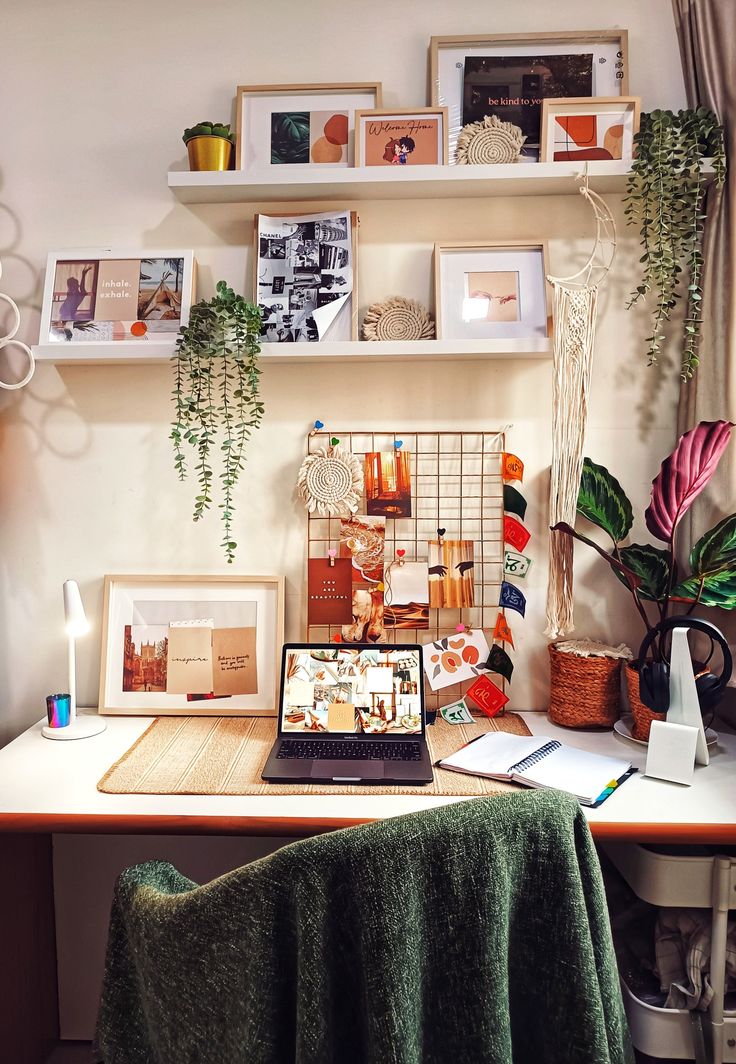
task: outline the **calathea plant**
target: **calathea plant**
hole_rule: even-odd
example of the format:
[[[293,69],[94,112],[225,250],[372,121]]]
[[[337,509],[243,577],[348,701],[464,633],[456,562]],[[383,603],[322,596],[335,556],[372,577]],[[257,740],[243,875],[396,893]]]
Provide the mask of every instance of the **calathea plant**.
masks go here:
[[[182,481],[188,476],[184,444],[193,447],[196,460],[195,468],[199,491],[195,499],[193,518],[197,522],[210,507],[213,499],[213,453],[219,451],[222,467],[219,476],[222,494],[220,507],[224,535],[222,543],[228,563],[232,563],[237,544],[233,537],[234,490],[245,461],[245,449],[253,430],[259,427],[265,407],[259,398],[259,366],[261,315],[260,309],[235,293],[224,281],[219,281],[214,299],[199,302],[192,306],[188,325],[180,328],[173,361],[175,380],[173,395],[176,412],[170,435],[174,447],[175,467]]]
[[[736,513],[724,518],[697,541],[689,553],[690,573],[678,572],[675,537],[680,520],[709,482],[730,439],[732,423],[725,421],[703,422],[682,436],[672,454],[665,460],[652,484],[650,503],[644,514],[647,529],[664,547],[638,543],[624,545],[633,524],[632,507],[618,480],[605,468],[585,457],[577,506],[578,513],[608,534],[612,543],[611,550],[606,550],[564,522],[553,526],[553,531],[570,536],[593,547],[607,562],[617,577],[629,590],[647,632],[652,632],[676,604],[683,606],[688,616],[700,605],[736,609]],[[655,641],[654,654],[660,652]],[[653,612],[653,621],[646,609]]]
[[[638,224],[640,233],[642,276],[629,302],[629,307],[651,294],[654,302],[650,335],[646,339],[649,365],[656,362],[665,342],[665,326],[682,293],[682,281],[686,282],[686,308],[682,331],[681,373],[684,379],[692,377],[699,363],[698,344],[701,323],[702,281],[702,245],[705,217],[705,193],[709,178],[704,169],[704,160],[711,159],[716,183],[719,189],[724,183],[725,161],[723,129],[713,112],[705,108],[677,111],[657,110],[641,115],[640,128],[635,138],[635,155],[628,184],[625,212],[628,224]]]

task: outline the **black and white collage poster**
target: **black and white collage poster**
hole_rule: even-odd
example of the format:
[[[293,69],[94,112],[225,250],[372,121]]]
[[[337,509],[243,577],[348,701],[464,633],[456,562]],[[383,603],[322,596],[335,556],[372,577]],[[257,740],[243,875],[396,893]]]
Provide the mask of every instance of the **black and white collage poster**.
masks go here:
[[[261,336],[265,342],[315,342],[323,340],[351,340],[351,327],[354,253],[350,212],[293,216],[258,216],[257,241],[257,302],[263,314]]]

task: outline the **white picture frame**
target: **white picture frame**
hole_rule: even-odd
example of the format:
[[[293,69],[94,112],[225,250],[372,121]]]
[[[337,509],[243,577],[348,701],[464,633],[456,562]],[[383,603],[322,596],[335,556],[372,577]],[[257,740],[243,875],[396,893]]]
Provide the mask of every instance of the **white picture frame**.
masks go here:
[[[433,36],[430,41],[430,86],[432,106],[448,107],[448,125],[450,165],[455,163],[457,139],[463,127],[463,103],[465,58],[486,56],[507,57],[533,55],[540,56],[592,54],[593,85],[591,95],[608,97],[628,94],[628,35],[626,30],[581,31],[511,34]],[[525,144],[519,163],[533,163],[538,159],[522,154],[529,149]]]
[[[171,249],[83,248],[53,251],[48,254],[39,335],[39,343],[81,343],[96,348],[116,349],[134,347],[143,351],[147,345],[174,340],[181,325],[187,325],[194,295],[196,266],[193,250]],[[147,295],[155,312],[168,313],[170,308],[175,308],[179,316],[166,318],[154,317],[140,310]],[[138,289],[134,291],[137,262]],[[105,284],[110,284],[109,292],[102,289]],[[134,302],[137,316],[131,316]]]
[[[634,150],[634,138],[639,129],[640,109],[640,97],[619,96],[618,97],[566,98],[544,99],[542,106],[540,162],[585,162],[589,160],[632,162]],[[601,119],[602,124],[615,122],[621,126],[622,134],[616,137],[610,148],[612,156],[606,160],[600,149],[599,142],[605,142],[605,130],[598,124],[596,146],[575,143],[572,137],[565,133],[566,143],[562,152],[558,151],[559,127],[558,119],[579,116],[594,116]]]
[[[306,169],[331,169],[354,166],[355,111],[382,107],[382,87],[379,81],[341,84],[320,83],[312,84],[238,86],[236,90],[236,122],[235,169],[250,175],[267,172],[289,173]],[[309,118],[305,136],[297,135],[305,129],[304,124],[293,127],[292,148],[296,143],[301,150],[297,154],[287,151],[279,156],[284,159],[306,156],[302,161],[273,161],[274,114],[308,114]],[[312,119],[313,115],[323,115],[328,122],[327,111],[346,115],[347,129],[345,136],[333,137],[323,121],[321,126]],[[328,152],[323,160],[312,161],[316,145],[324,140],[336,150],[338,146],[345,145],[338,159]]]
[[[284,638],[284,580],[283,576],[195,575],[109,575],[105,577],[99,696],[99,713],[109,715],[155,716],[164,715],[225,716],[277,715],[279,703],[280,653]],[[178,624],[209,622],[214,629],[255,627],[257,686],[256,693],[205,698],[202,691],[197,699],[160,689],[169,663],[161,666],[163,634],[172,623]],[[150,675],[144,674],[141,659],[151,661]],[[140,654],[136,650],[136,639],[142,644]],[[151,653],[144,655],[143,642]]]
[[[512,351],[515,341],[550,337],[552,324],[546,246],[545,242],[506,241],[498,243],[437,243],[434,247],[434,284],[437,339],[488,340],[505,340]]]

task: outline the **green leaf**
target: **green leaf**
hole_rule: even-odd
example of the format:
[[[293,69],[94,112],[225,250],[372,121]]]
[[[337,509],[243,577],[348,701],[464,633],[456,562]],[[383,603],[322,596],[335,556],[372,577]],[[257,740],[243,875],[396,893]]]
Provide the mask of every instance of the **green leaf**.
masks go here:
[[[717,572],[691,577],[677,585],[672,593],[672,599],[676,599],[691,602],[696,601],[705,606],[719,607],[730,610],[736,609],[736,563]]]
[[[578,512],[596,526],[602,528],[617,544],[627,536],[633,523],[633,513],[631,505],[619,482],[609,472],[605,467],[596,464],[586,457],[584,460],[577,506]]]
[[[690,554],[690,564],[693,576],[699,577],[714,573],[730,566],[736,566],[736,513],[723,520],[703,535],[693,547]]]
[[[638,591],[641,598],[651,601],[660,601],[666,596],[670,571],[669,552],[649,545],[632,544],[619,550],[620,560],[636,574],[640,581]],[[618,579],[628,587],[628,582],[619,570],[614,570]]]
[[[638,588],[640,581],[638,575],[631,569],[606,551],[592,540],[582,535],[565,522],[559,522],[549,529],[554,532],[560,532],[573,538],[593,548],[610,566],[613,570],[623,575],[623,581],[632,591]]]

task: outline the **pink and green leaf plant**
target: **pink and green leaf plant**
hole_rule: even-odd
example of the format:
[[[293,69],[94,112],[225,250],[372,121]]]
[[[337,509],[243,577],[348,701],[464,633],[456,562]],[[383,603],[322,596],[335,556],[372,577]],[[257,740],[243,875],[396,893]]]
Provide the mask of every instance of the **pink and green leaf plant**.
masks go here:
[[[636,543],[624,545],[633,524],[633,512],[630,502],[617,479],[606,468],[585,457],[576,511],[591,523],[606,532],[612,541],[612,548],[607,551],[563,521],[552,527],[553,532],[570,536],[595,548],[605,559],[617,577],[628,589],[647,632],[651,632],[679,606],[688,616],[701,605],[736,610],[736,514],[725,517],[699,539],[689,552],[689,574],[680,572],[677,561],[676,536],[681,520],[710,481],[729,442],[733,423],[721,420],[709,422],[704,421],[682,436],[671,455],[665,459],[652,484],[650,503],[644,514],[647,529],[664,547]]]

